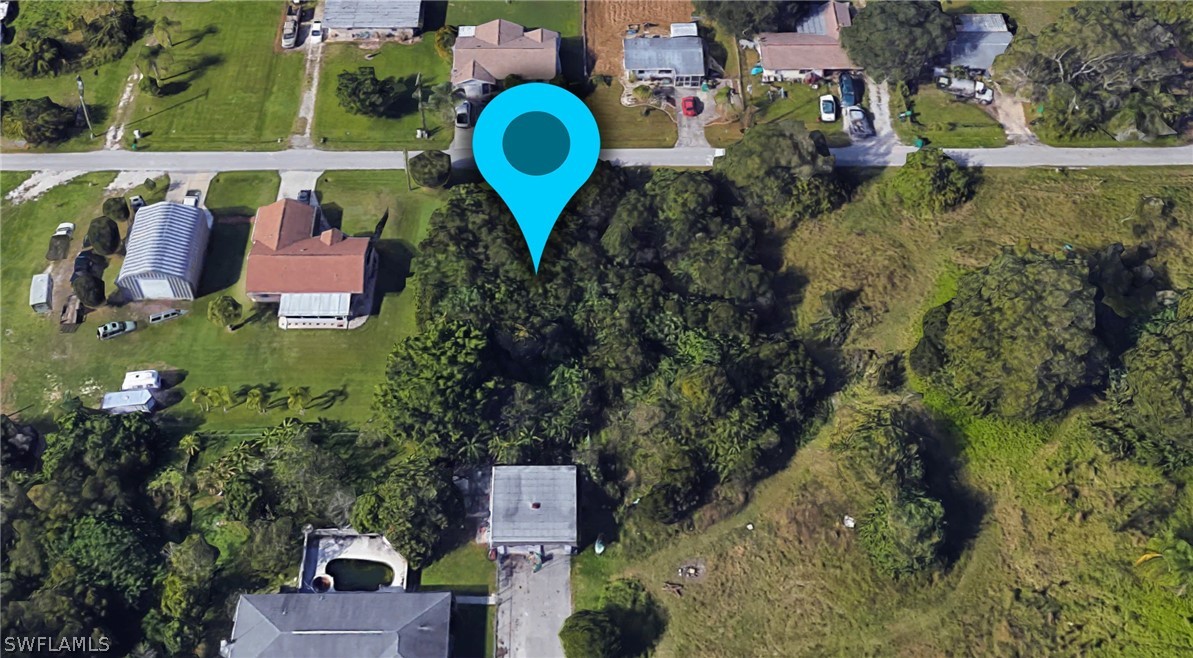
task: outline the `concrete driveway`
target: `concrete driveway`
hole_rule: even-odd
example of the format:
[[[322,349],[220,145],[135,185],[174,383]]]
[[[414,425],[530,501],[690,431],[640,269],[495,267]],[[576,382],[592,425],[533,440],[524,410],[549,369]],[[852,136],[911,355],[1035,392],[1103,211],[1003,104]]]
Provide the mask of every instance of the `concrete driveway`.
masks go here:
[[[197,190],[201,193],[200,200],[200,205],[206,207],[207,193],[210,183],[217,173],[213,172],[191,172],[191,173],[171,175],[166,195],[166,200],[180,203],[184,200],[187,190]]]
[[[688,147],[707,148],[711,146],[706,138],[704,130],[706,125],[717,118],[717,115],[713,91],[703,92],[698,88],[675,88],[674,93],[677,105],[677,122],[678,132],[677,147]],[[698,106],[701,111],[699,115],[692,117],[684,116],[682,112],[682,99],[689,96],[695,96],[699,101]]]
[[[570,553],[549,553],[540,571],[534,574],[530,559],[522,556],[508,556],[503,558],[498,568],[498,584],[496,633],[497,637],[496,656],[500,658],[565,658],[558,635],[566,618],[571,614],[570,569]]]
[[[277,196],[277,200],[288,198],[297,199],[300,190],[314,190],[317,181],[324,171],[285,171],[280,173],[281,182]]]

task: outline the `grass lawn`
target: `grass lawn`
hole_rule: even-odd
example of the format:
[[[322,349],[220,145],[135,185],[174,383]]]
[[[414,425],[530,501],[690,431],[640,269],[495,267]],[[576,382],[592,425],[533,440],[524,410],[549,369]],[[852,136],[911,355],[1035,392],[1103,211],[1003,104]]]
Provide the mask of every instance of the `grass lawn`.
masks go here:
[[[950,95],[929,85],[922,85],[911,101],[916,120],[915,124],[892,118],[893,126],[902,142],[912,144],[918,136],[925,138],[930,145],[947,148],[1000,147],[1006,145],[1006,133],[1000,124],[977,103],[959,101]]]
[[[586,550],[574,560],[572,583],[576,608],[594,608],[604,583],[623,574],[639,577],[666,609],[669,627],[654,655],[659,657],[860,656],[1183,655],[1193,649],[1188,623],[1193,602],[1136,575],[1131,563],[1141,552],[1146,533],[1122,528],[1166,484],[1155,470],[1112,459],[1095,446],[1087,410],[1078,409],[1062,422],[1047,425],[973,417],[940,392],[917,385],[927,409],[948,432],[946,443],[958,456],[958,481],[981,505],[962,509],[960,526],[971,525],[950,566],[932,574],[892,581],[874,570],[854,534],[841,525],[842,516],[864,514],[874,494],[857,483],[854,467],[827,443],[844,431],[849,408],[893,401],[852,389],[841,395],[835,416],[783,471],[759,485],[746,509],[706,530],[684,534],[653,553],[626,555],[616,543],[600,558]],[[958,273],[987,263],[1004,247],[1025,239],[1038,248],[1058,252],[1066,242],[1081,250],[1151,239],[1159,245],[1156,261],[1179,291],[1193,284],[1193,170],[1188,168],[1057,171],[1044,170],[985,170],[975,198],[957,211],[926,220],[912,220],[891,204],[880,189],[892,172],[864,171],[853,201],[832,214],[800,224],[786,240],[786,267],[807,281],[798,318],[804,328],[823,313],[815,299],[834,289],[861,290],[858,304],[875,311],[875,322],[853,332],[844,348],[902,353],[915,344],[923,311],[951,296]],[[1137,236],[1131,218],[1141,195],[1161,195],[1174,203],[1172,222],[1160,236]],[[663,591],[679,563],[702,557],[709,567],[706,581],[686,586],[682,598]],[[1179,491],[1175,514],[1188,519],[1193,493]]]
[[[29,149],[37,151],[79,151],[99,149],[104,145],[103,136],[116,109],[137,55],[139,44],[135,43],[121,59],[93,68],[48,77],[22,78],[6,70],[2,75],[1,94],[7,100],[48,96],[55,102],[68,107],[78,107],[77,76],[84,78],[85,99],[97,136],[93,141],[85,129],[73,138],[60,144]],[[17,19],[10,24],[15,31],[25,29],[31,16],[21,16],[32,11],[28,6],[22,7]],[[134,2],[134,10],[139,17],[143,18],[152,11],[153,6],[146,2]],[[0,144],[4,151],[21,150],[12,148],[11,141],[4,137]]]
[[[317,187],[332,221],[351,234],[369,233],[386,206],[392,211],[378,248],[382,253],[381,310],[362,327],[352,331],[281,331],[270,314],[231,333],[206,321],[206,309],[214,293],[231,294],[251,309],[243,295],[242,268],[252,225],[244,221],[216,223],[197,301],[186,305],[192,312],[183,318],[98,344],[93,328],[110,319],[143,319],[148,311],[138,305],[99,309],[75,334],[59,334],[52,318],[33,314],[26,306],[29,277],[47,268],[43,256],[51,230],[59,221],[73,221],[82,228],[100,210],[104,188],[113,174],[90,174],[50,190],[41,199],[16,206],[4,205],[4,237],[0,251],[5,266],[0,274],[0,304],[5,328],[3,411],[25,410],[32,418],[49,412],[67,393],[79,395],[87,405],[96,404],[102,392],[117,387],[123,371],[149,367],[185,371],[182,391],[199,386],[230,386],[262,385],[279,391],[291,386],[308,386],[315,397],[330,393],[314,411],[315,416],[363,422],[369,418],[373,387],[382,377],[385,358],[395,342],[415,331],[413,299],[402,293],[410,257],[443,193],[408,192],[392,172],[329,172]],[[222,174],[212,185],[207,199],[223,208],[251,208],[276,196],[277,174]],[[277,423],[289,412],[276,407],[263,417],[239,405],[226,413],[216,410],[203,418],[198,408],[185,400],[166,413],[208,429],[261,427]],[[105,276],[109,291],[119,268],[119,257],[112,258]],[[63,261],[58,279],[69,276],[69,261]]]
[[[213,178],[204,205],[218,218],[226,216],[251,217],[255,215],[257,208],[275,201],[281,180],[277,172],[264,172],[239,171],[220,173]]]
[[[159,60],[163,86],[178,88],[169,96],[155,98],[138,90],[125,139],[131,144],[131,130],[135,128],[147,134],[140,147],[158,150],[268,150],[285,148],[297,117],[303,77],[304,51],[281,51],[278,35],[283,11],[283,3],[251,2],[214,2],[206,3],[159,3],[151,13],[154,18],[165,16],[181,24],[171,32],[174,44]]]
[[[596,119],[600,131],[602,148],[668,148],[674,146],[678,138],[678,131],[675,123],[662,109],[650,108],[648,115],[643,116],[643,107],[626,107],[620,103],[621,84],[615,80],[611,86],[596,84],[593,90],[584,100]]]
[[[452,591],[458,594],[479,595],[494,593],[496,584],[496,564],[488,559],[488,548],[470,541],[444,556],[421,571],[420,591]],[[456,645],[455,655],[463,657],[492,657],[494,650],[495,639],[494,634],[495,606],[484,606],[456,604],[457,620],[453,622]]]
[[[1033,133],[1045,144],[1058,147],[1115,147],[1136,148],[1180,146],[1189,143],[1188,139],[1178,135],[1157,138],[1150,141],[1135,140],[1121,141],[1116,140],[1111,133],[1101,131],[1076,137],[1062,137],[1037,124],[1032,127]],[[1037,116],[1032,105],[1025,103],[1024,110],[1029,120]]]
[[[819,118],[819,96],[830,93],[839,98],[836,86],[813,89],[808,85],[793,83],[777,83],[769,85],[754,81],[754,102],[759,104],[760,108],[754,118],[755,124],[763,124],[775,121],[790,119],[802,120],[809,130],[818,130],[824,134],[830,146],[846,146],[851,142],[843,130],[843,124],[839,117],[834,123],[820,123]],[[706,134],[713,147],[725,147],[740,140],[743,134],[739,121],[707,127]],[[765,91],[773,87],[785,89],[788,97],[782,99],[776,91],[772,100]]]
[[[450,80],[450,64],[437,54],[432,36],[412,45],[389,43],[376,50],[365,50],[352,43],[325,43],[320,74],[312,136],[319,148],[348,150],[405,148],[421,150],[446,148],[452,140],[453,130],[447,118],[427,113],[427,124],[431,140],[417,140],[415,134],[422,124],[414,94],[414,84],[417,74],[422,73],[423,94],[430,94],[430,87]],[[395,76],[409,87],[411,96],[401,116],[394,118],[377,118],[351,114],[342,107],[336,94],[339,73],[367,66],[375,67],[378,78]],[[367,54],[377,55],[371,60],[364,59]]]

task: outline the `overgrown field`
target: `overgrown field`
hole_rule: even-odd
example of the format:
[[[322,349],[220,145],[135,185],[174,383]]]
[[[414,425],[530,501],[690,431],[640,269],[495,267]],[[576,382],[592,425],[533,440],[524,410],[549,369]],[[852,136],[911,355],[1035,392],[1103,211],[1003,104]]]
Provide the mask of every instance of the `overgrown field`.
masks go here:
[[[1193,498],[1183,486],[1189,472],[1170,473],[1113,457],[1099,447],[1095,401],[1080,403],[1056,421],[1032,422],[977,416],[937,386],[913,378],[905,392],[884,395],[865,385],[854,385],[833,397],[834,412],[785,469],[760,485],[744,510],[711,525],[697,516],[698,530],[632,554],[616,543],[601,557],[586,549],[575,561],[573,585],[577,607],[596,609],[602,585],[619,576],[638,577],[665,608],[668,627],[655,651],[658,656],[736,657],[741,656],[1175,656],[1193,651],[1193,601],[1175,587],[1147,579],[1133,564],[1159,527],[1187,528],[1193,520]],[[1193,173],[1190,169],[1058,171],[985,171],[974,199],[956,211],[925,220],[907,217],[879,192],[887,173],[866,174],[853,200],[838,211],[798,225],[786,242],[787,269],[804,287],[798,322],[809,332],[824,315],[820,295],[836,289],[859,290],[858,313],[844,348],[902,353],[919,339],[922,312],[953,297],[959,273],[985,265],[1003,248],[1025,240],[1044,252],[1096,249],[1118,240],[1130,246],[1146,239],[1156,245],[1155,265],[1179,291],[1193,283]],[[894,407],[912,409],[930,425],[920,449],[930,489],[943,501],[947,532],[939,568],[893,578],[877,569],[865,550],[860,528],[846,528],[844,517],[865,518],[877,496],[863,462],[839,447],[878,411]],[[1173,225],[1162,233],[1141,235],[1132,219],[1141,195],[1159,195],[1172,201]],[[705,565],[703,578],[690,581],[676,575],[678,567],[695,561]],[[667,582],[682,584],[682,597],[667,591]]]

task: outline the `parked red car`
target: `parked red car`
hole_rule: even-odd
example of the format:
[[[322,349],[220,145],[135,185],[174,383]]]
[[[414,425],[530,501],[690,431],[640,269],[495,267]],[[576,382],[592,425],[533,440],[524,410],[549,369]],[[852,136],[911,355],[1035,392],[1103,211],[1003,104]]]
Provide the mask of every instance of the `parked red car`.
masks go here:
[[[682,99],[681,103],[682,111],[684,116],[693,117],[697,116],[699,113],[697,97],[690,96]]]

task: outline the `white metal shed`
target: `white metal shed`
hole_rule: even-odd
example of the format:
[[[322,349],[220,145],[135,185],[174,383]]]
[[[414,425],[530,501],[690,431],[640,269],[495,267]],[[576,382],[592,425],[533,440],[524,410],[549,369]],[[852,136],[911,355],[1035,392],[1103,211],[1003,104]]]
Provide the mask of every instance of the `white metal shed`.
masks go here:
[[[162,202],[141,208],[137,213],[126,241],[126,254],[116,284],[127,299],[133,301],[149,299],[193,299],[197,293],[206,249],[213,221],[211,214],[205,209],[172,202]]]
[[[52,306],[52,293],[53,281],[51,276],[46,273],[34,275],[31,282],[29,301],[31,308],[38,313],[45,313],[50,311]]]
[[[136,390],[140,389],[153,390],[161,388],[161,381],[160,374],[155,370],[145,370],[141,371],[126,372],[122,386],[122,391]]]
[[[152,412],[157,405],[151,391],[143,389],[106,393],[103,398],[102,409],[112,414],[121,414],[139,412]]]

